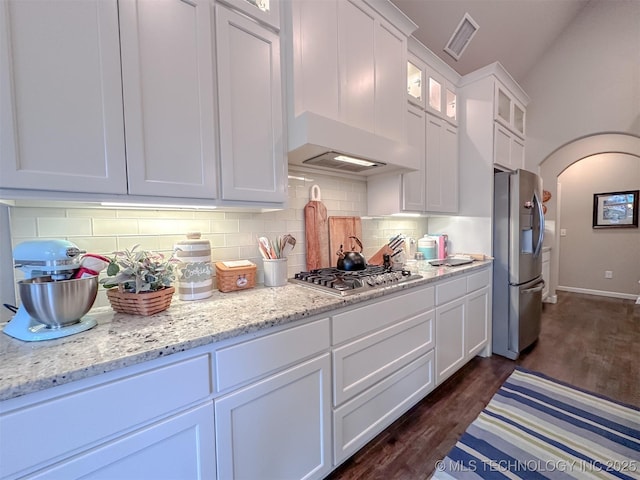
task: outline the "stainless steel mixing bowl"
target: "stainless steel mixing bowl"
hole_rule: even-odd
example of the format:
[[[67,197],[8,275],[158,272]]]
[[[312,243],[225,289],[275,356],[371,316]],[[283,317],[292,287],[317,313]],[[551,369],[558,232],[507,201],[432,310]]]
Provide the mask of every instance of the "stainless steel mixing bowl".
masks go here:
[[[44,276],[23,280],[18,282],[19,293],[23,306],[31,317],[50,328],[57,328],[67,326],[78,322],[91,308],[96,298],[98,286],[98,276],[75,279],[54,281],[50,276]]]

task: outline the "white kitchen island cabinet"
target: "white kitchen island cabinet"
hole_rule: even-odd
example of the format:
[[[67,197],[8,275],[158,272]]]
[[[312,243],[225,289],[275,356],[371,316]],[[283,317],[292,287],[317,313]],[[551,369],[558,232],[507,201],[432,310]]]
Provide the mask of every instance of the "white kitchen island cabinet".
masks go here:
[[[284,202],[287,198],[287,179],[286,148],[284,137],[280,51],[280,40],[278,34],[221,5],[215,5],[216,25],[216,45],[218,81],[218,96],[220,115],[220,164],[222,184],[222,199],[229,200]]]
[[[0,99],[0,188],[123,194],[127,192],[118,20],[118,6],[116,0],[91,2],[10,1],[0,3]]]

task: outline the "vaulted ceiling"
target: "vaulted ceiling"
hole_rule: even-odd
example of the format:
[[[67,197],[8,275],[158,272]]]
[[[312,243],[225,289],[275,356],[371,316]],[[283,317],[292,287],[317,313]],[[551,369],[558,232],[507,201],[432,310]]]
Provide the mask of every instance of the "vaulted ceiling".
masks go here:
[[[518,83],[522,82],[528,72],[589,1],[612,1],[610,0],[391,0],[394,4],[419,26],[413,35],[422,43],[460,74],[464,75],[486,65],[498,61],[506,68]],[[479,29],[458,61],[453,58],[443,50],[465,13],[469,14],[478,25]]]

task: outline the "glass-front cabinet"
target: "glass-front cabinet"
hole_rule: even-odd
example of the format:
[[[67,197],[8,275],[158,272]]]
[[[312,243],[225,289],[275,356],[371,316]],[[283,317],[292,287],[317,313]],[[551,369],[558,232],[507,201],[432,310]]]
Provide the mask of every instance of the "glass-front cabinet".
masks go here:
[[[271,26],[278,30],[280,29],[280,23],[279,0],[220,0],[223,2],[243,12],[249,16],[261,22]]]
[[[426,111],[446,120],[453,125],[457,125],[457,94],[455,85],[428,64],[423,61],[414,53],[408,51],[407,72],[407,98],[410,103],[420,106]]]
[[[419,60],[409,52],[407,64],[407,95],[408,101],[423,107],[425,106],[424,95],[424,77],[425,67],[423,63],[419,61]]]
[[[510,93],[502,84],[496,81],[495,92],[495,120],[499,122],[516,134],[524,138],[525,136],[525,109]]]

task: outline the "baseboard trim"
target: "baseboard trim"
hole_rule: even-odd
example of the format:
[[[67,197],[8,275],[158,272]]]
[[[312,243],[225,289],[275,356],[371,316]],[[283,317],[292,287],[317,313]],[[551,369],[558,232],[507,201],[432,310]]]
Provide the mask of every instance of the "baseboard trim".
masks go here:
[[[578,293],[590,295],[610,297],[623,299],[636,300],[638,297],[638,295],[615,292],[605,291],[572,287],[562,286],[557,286],[555,290],[565,291],[574,293]]]

